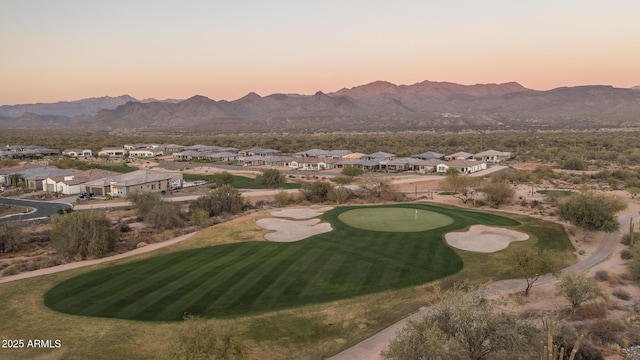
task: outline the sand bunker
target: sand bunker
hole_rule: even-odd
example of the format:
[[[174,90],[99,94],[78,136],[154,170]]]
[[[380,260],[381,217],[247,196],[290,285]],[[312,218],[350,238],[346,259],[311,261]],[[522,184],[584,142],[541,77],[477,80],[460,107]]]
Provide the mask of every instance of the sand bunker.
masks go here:
[[[333,209],[333,207],[323,207],[319,208],[294,208],[277,211],[271,213],[272,216],[280,217],[284,218],[303,219],[307,219],[316,217],[320,215],[329,210]]]
[[[320,223],[320,219],[313,219],[302,221],[296,221],[283,219],[265,218],[257,221],[256,224],[259,226],[269,230],[274,230],[275,232],[265,234],[265,239],[276,242],[289,242],[298,241],[314,235],[328,232],[332,230],[330,223]]]
[[[470,227],[468,231],[464,232],[457,232],[447,233],[445,236],[447,243],[452,246],[463,250],[488,253],[499,251],[505,248],[513,241],[521,241],[529,239],[529,235],[521,232],[500,228],[481,225],[475,225]]]

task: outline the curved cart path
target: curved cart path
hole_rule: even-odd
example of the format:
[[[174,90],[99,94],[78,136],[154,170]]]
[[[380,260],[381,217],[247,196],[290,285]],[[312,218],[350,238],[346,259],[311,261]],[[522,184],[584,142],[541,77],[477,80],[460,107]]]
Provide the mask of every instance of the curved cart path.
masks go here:
[[[27,272],[17,274],[0,278],[0,283],[4,283],[24,279],[40,276],[93,265],[125,258],[153,251],[188,239],[198,232],[192,232],[163,242],[155,243],[123,253],[98,259],[80,261]]]
[[[403,328],[408,320],[417,320],[422,318],[428,314],[430,307],[426,307],[411,315],[393,324],[374,335],[351,347],[329,358],[329,360],[379,360],[383,359],[380,352],[386,349],[391,341],[399,330]],[[617,233],[606,233],[599,247],[594,253],[575,264],[560,271],[562,272],[582,272],[590,269],[610,257],[621,238],[622,234],[619,230]],[[527,282],[523,279],[509,279],[497,281],[487,286],[490,291],[500,294],[505,294],[510,293],[524,289]],[[639,217],[638,212],[634,211],[633,213],[619,217],[619,222],[623,225],[628,224],[630,217],[635,219]],[[552,282],[556,279],[550,275],[546,275],[538,280],[534,286]]]

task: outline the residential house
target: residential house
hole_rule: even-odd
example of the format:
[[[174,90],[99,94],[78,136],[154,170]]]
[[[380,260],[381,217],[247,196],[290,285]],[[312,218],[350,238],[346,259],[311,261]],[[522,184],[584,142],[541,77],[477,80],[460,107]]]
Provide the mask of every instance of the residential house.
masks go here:
[[[362,156],[362,159],[367,160],[390,160],[395,158],[395,155],[390,153],[382,152],[376,152],[374,153]]]
[[[295,153],[294,156],[300,158],[324,158],[328,152],[327,150],[317,149],[311,149],[309,150]]]
[[[88,158],[93,157],[92,150],[90,149],[81,149],[78,148],[74,149],[67,149],[62,152],[62,155],[71,157],[76,158],[81,157]]]
[[[52,177],[64,176],[71,175],[81,172],[81,170],[73,169],[65,169],[53,168],[39,171],[35,171],[28,175],[23,177],[26,184],[26,188],[30,190],[44,190],[43,184],[43,180]]]
[[[206,156],[205,159],[210,161],[219,162],[232,162],[237,160],[238,158],[238,154],[234,152],[214,152],[216,153],[211,153]]]
[[[178,173],[174,174],[155,172],[150,170],[138,170],[129,173],[112,176],[89,182],[85,184],[86,191],[100,197],[107,196],[111,196],[114,198],[120,198],[125,197],[129,194],[138,191],[155,192],[170,191],[172,181],[178,180],[182,180],[182,175]]]
[[[335,167],[340,169],[350,167],[363,168],[363,163],[366,161],[359,158],[346,158],[335,163]]]
[[[421,161],[420,159],[409,157],[400,157],[402,158],[397,158],[385,160],[380,160],[380,170],[390,172],[396,172],[413,171],[414,165]]]
[[[0,185],[17,186],[20,182],[24,181],[23,176],[27,176],[33,173],[26,171],[29,170],[34,173],[40,171],[46,171],[46,169],[57,169],[57,167],[43,167],[40,165],[28,163],[18,165],[6,168],[0,168]]]
[[[428,152],[421,153],[419,154],[411,155],[411,158],[422,159],[422,160],[437,159],[444,159],[444,154],[438,153],[432,151],[428,151]]]
[[[252,148],[238,151],[239,157],[241,158],[245,157],[258,156],[256,155],[263,156],[271,156],[280,153],[280,151],[274,149],[264,148],[254,147],[256,148]]]
[[[486,169],[486,163],[482,161],[470,160],[461,159],[457,159],[447,162],[442,162],[436,166],[436,171],[439,173],[446,173],[449,168],[454,168],[461,173],[466,174],[474,173]]]
[[[70,175],[66,175],[49,177],[43,181],[43,189],[48,192],[57,192],[66,195],[79,194],[77,193],[86,192],[85,183],[105,178],[111,176],[121,175],[118,173],[101,169],[91,169]]]
[[[119,157],[121,158],[127,155],[127,150],[121,147],[105,147],[98,152],[98,156],[115,157]]]
[[[320,170],[331,169],[335,168],[335,164],[339,160],[325,158],[321,159],[315,158],[296,158],[289,163],[289,167],[299,170]]]
[[[161,144],[163,145],[159,145],[159,149],[161,149],[162,150],[164,154],[172,154],[180,152],[184,150],[185,146],[180,145],[176,144]]]
[[[457,152],[449,155],[447,155],[443,158],[448,161],[459,159],[465,159],[469,160],[474,158],[474,155],[466,152]]]
[[[512,157],[510,152],[505,152],[494,150],[488,150],[473,155],[474,159],[490,163],[497,163],[508,160]]]
[[[130,157],[143,158],[151,158],[159,156],[161,156],[164,154],[162,150],[158,149],[138,149],[136,150],[129,150],[129,155]]]
[[[437,169],[436,169],[438,165],[442,163],[442,161],[438,159],[432,159],[422,160],[418,159],[418,161],[414,162],[413,167],[413,171],[423,174],[436,172]]]

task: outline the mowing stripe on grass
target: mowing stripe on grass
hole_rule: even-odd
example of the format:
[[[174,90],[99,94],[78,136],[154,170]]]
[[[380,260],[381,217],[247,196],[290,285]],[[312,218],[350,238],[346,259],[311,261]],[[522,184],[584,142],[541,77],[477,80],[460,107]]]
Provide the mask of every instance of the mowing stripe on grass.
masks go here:
[[[363,230],[351,227],[340,220],[340,215],[348,211],[376,209],[378,207],[338,207],[324,214],[322,218],[331,224],[334,231],[293,243],[246,242],[182,251],[90,272],[62,282],[45,294],[45,304],[52,309],[73,314],[154,321],[179,321],[187,313],[207,317],[227,317],[342,299],[385,290],[425,283],[459,271],[463,266],[461,258],[443,240],[443,233],[482,223],[489,225],[514,226],[520,224],[515,220],[491,214],[419,204],[403,204],[380,207],[386,209],[401,210],[401,219],[414,222],[416,209],[419,216],[432,212],[452,221],[443,221],[440,227],[424,231],[404,232],[384,232]],[[410,220],[406,214],[414,214]]]

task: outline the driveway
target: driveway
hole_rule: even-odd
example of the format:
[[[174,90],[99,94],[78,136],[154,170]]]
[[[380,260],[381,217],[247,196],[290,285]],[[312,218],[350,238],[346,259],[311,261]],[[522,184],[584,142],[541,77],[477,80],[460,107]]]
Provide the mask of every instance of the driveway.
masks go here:
[[[31,208],[35,210],[25,214],[16,214],[0,218],[0,221],[19,221],[41,219],[49,217],[56,214],[59,209],[71,208],[71,205],[67,203],[46,201],[41,201],[18,199],[0,197],[0,204],[14,205]]]

